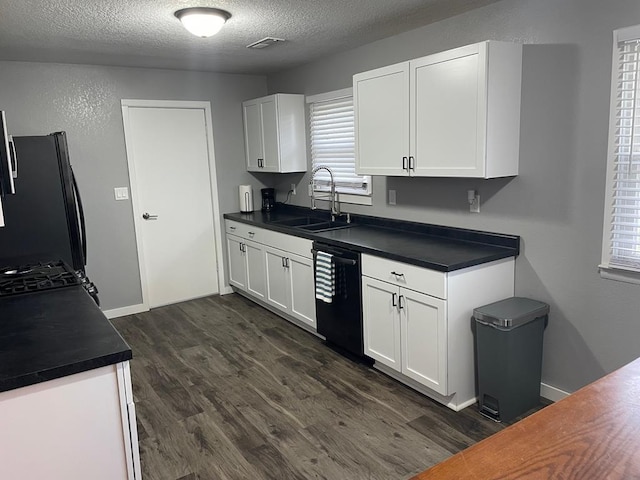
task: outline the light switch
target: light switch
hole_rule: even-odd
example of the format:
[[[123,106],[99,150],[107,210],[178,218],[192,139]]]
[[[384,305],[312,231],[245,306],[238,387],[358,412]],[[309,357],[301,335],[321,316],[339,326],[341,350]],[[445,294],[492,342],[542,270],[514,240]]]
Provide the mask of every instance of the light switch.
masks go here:
[[[118,200],[128,200],[129,198],[128,187],[115,187],[114,190],[115,199]]]

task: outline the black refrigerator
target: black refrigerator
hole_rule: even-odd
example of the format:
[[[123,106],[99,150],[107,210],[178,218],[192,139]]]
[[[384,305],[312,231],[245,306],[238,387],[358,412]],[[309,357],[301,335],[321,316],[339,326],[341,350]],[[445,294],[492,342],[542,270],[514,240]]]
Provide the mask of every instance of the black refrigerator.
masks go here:
[[[15,181],[15,195],[5,195],[3,200],[5,227],[0,228],[0,265],[15,265],[35,261],[62,260],[77,272],[83,276],[86,262],[86,238],[82,205],[69,159],[66,136],[64,131],[48,135],[17,137],[12,138],[17,164],[18,175]]]

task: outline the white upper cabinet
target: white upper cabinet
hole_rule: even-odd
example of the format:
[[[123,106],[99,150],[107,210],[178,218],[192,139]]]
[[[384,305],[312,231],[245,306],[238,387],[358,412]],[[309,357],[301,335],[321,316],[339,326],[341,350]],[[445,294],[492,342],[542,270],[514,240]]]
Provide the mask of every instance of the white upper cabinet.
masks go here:
[[[491,178],[517,175],[519,152],[522,45],[502,42],[487,41],[355,75],[353,80],[354,90],[356,133],[356,170],[359,174],[380,175]]]
[[[356,172],[361,173],[393,176],[405,175],[408,162],[409,142],[409,62],[382,68],[354,76],[354,102],[356,133]]]
[[[302,172],[307,170],[307,158],[304,95],[286,94],[276,94],[243,102],[243,114],[247,171],[284,173],[291,172]]]

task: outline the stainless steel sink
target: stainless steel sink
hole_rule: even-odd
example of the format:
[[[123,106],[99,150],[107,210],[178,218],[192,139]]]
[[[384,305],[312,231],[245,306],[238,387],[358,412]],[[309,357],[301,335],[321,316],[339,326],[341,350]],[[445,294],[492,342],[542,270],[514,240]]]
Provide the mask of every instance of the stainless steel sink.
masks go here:
[[[314,231],[316,232],[333,230],[342,229],[350,227],[355,225],[339,222],[324,222],[320,223],[299,226],[295,228],[297,228],[308,231]]]
[[[345,228],[353,226],[353,224],[344,222],[338,222],[324,221],[319,218],[318,217],[306,217],[302,217],[284,220],[273,222],[274,224],[291,227],[303,230],[316,232],[333,230]]]
[[[296,227],[300,227],[304,226],[317,224],[322,223],[328,223],[317,217],[300,217],[291,219],[277,221],[273,222],[274,224],[286,226]]]

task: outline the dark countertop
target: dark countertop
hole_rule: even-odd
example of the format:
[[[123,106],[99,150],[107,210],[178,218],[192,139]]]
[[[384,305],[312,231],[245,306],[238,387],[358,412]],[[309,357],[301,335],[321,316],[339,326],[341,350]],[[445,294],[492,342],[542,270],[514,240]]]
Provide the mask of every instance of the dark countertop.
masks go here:
[[[232,213],[223,215],[228,219],[322,242],[423,267],[439,271],[448,272],[519,255],[520,236],[479,231],[366,216],[354,215],[351,227],[322,232],[310,232],[295,228],[276,224],[280,221],[305,216],[315,216],[327,220],[329,216],[327,211],[314,211],[300,207],[288,206],[282,206],[272,212]]]
[[[0,392],[18,388],[113,364],[131,359],[133,352],[81,285],[33,293],[0,298]]]

